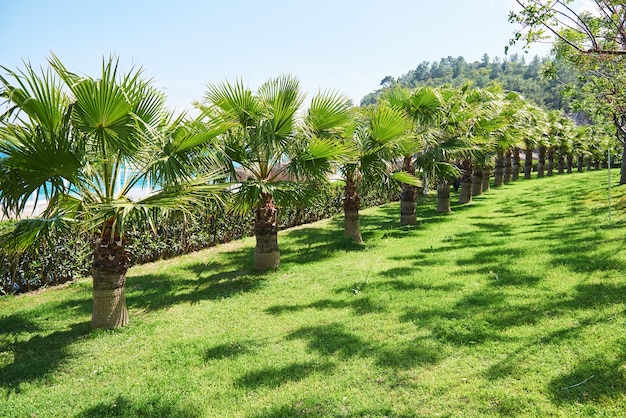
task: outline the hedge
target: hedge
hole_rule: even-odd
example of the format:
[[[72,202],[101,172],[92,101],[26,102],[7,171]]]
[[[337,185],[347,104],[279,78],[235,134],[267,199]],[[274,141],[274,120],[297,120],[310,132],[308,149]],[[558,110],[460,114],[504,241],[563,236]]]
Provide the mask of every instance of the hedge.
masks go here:
[[[181,219],[169,218],[163,220],[155,233],[144,225],[129,225],[127,229],[128,249],[132,256],[132,264],[140,264],[173,257],[252,235],[253,231],[253,221],[252,214],[240,215],[224,212],[222,213],[201,213]],[[77,230],[73,233],[51,236],[49,241],[43,241],[37,246],[22,254],[15,255],[0,250],[0,296],[31,291],[41,287],[62,284],[75,278],[88,276],[90,272],[93,239],[90,235]],[[331,217],[342,211],[343,188],[338,185],[328,184],[320,188],[315,200],[303,207],[282,208],[279,212],[279,228],[284,229]],[[398,191],[369,193],[361,198],[361,204],[363,208],[398,199]],[[6,230],[12,226],[12,222],[4,222],[0,229]]]

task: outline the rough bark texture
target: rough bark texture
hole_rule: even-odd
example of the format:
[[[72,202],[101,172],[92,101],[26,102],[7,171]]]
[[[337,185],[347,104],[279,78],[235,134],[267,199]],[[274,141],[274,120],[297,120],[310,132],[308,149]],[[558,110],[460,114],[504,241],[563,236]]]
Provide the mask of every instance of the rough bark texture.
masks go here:
[[[570,154],[568,154],[566,158],[566,169],[567,173],[572,173],[573,169],[573,160],[574,156]]]
[[[347,181],[344,190],[344,238],[351,239],[357,243],[361,243],[363,242],[360,230],[359,209],[359,205],[360,199],[357,192],[356,184],[352,181]]]
[[[113,271],[100,270],[92,268],[93,286],[93,295],[92,328],[102,328],[111,329],[125,326],[129,321],[126,303],[125,292],[125,282],[126,274]]]
[[[502,185],[503,184],[504,174],[504,156],[502,153],[498,152],[495,159],[494,182],[494,187],[498,187]]]
[[[488,168],[483,168],[482,173],[482,188],[483,192],[488,191],[490,188],[490,180],[491,170]]]
[[[620,171],[620,185],[625,184],[626,184],[626,141],[624,141],[623,149],[621,166]]]
[[[520,168],[520,149],[516,147],[514,150],[512,157],[512,180],[516,182],[519,178]]]
[[[583,172],[584,164],[584,156],[581,154],[578,155],[577,164],[577,171],[579,172]]]
[[[472,198],[472,180],[474,168],[472,160],[466,159],[461,162],[462,177],[461,175],[460,184],[459,203],[463,204],[471,202]]]
[[[254,268],[257,270],[269,270],[278,268],[280,261],[280,256],[277,238],[278,229],[277,216],[278,210],[272,195],[266,194],[262,194],[260,201],[255,212],[255,225],[254,229],[256,240],[256,244],[254,260]]]
[[[592,169],[592,161],[591,157],[587,157],[586,160],[586,171],[591,171]]]
[[[512,155],[510,149],[505,152],[504,160],[503,173],[503,183],[508,183],[511,181],[512,173]]]
[[[600,160],[596,159],[595,161],[594,159],[594,169],[596,170],[600,170],[600,164],[601,164]]]
[[[557,174],[562,175],[560,174],[564,174],[565,170],[565,156],[563,155],[559,155],[558,159],[557,168]]]
[[[547,152],[547,176],[551,176],[553,175],[554,167],[554,148],[550,147]]]
[[[400,197],[401,203],[400,202],[401,216],[401,225],[415,225],[417,222],[416,213],[417,187],[403,183]],[[415,173],[415,169],[412,156],[405,156],[403,162],[403,170],[408,173],[414,175]]]
[[[545,146],[541,146],[539,147],[538,160],[537,175],[539,178],[544,177],[545,166],[546,152],[546,148]]]
[[[475,170],[474,171],[472,179],[472,195],[475,196],[481,195],[483,191],[482,186],[482,169],[479,168]]]
[[[125,242],[113,228],[115,222],[111,219],[105,223],[102,234],[95,240],[94,257],[92,266],[93,288],[92,328],[106,328],[111,329],[121,327],[128,323],[128,315],[125,296],[125,281],[130,259],[125,249]]]
[[[524,178],[526,179],[530,179],[531,177],[533,161],[533,150],[531,149],[526,149],[525,154],[524,174]]]
[[[451,213],[450,202],[450,187],[449,183],[445,182],[440,182],[437,186],[437,194],[438,198],[437,203],[437,212],[442,213]]]

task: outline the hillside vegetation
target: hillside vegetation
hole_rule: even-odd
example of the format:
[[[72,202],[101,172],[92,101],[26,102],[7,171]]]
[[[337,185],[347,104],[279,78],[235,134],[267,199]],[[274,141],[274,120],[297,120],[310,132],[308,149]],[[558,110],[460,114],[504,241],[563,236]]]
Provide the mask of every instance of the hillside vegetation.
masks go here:
[[[486,53],[480,61],[468,62],[462,57],[453,57],[449,56],[433,62],[424,61],[404,74],[395,76],[389,75],[382,79],[380,89],[370,93],[361,100],[361,105],[373,104],[385,89],[396,84],[410,88],[422,86],[440,86],[445,85],[460,86],[469,82],[481,89],[495,83],[501,85],[504,90],[521,93],[525,98],[547,109],[557,109],[570,113],[570,100],[562,94],[567,84],[580,85],[579,72],[562,60],[535,56],[530,59],[522,55],[514,54],[503,59],[498,57],[491,58]],[[543,74],[548,67],[555,73],[549,77]]]

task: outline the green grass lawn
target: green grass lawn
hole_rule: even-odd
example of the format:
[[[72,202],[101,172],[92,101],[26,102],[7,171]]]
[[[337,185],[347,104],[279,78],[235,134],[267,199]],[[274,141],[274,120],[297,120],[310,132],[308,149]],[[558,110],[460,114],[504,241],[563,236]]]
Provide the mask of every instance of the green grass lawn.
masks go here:
[[[469,416],[626,416],[626,186],[613,188],[611,221],[607,215],[606,171],[521,181],[489,192],[463,207],[454,204],[452,215],[435,214],[435,196],[426,198],[418,207],[419,226],[399,227],[399,204],[362,211],[363,248],[342,241],[342,217],[282,232],[279,237],[283,263],[278,271],[261,274],[252,271],[254,239],[248,239],[174,259],[132,268],[126,284],[131,325],[116,331],[90,331],[91,285],[89,279],[32,294],[0,299],[0,417],[157,417],[286,417],[301,416],[364,417]]]

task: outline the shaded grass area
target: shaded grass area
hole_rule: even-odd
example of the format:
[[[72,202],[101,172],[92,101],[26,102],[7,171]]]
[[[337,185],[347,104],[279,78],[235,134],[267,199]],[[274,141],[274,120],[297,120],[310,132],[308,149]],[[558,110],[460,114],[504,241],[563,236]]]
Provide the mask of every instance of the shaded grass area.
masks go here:
[[[0,299],[0,416],[149,417],[239,416],[244,417],[343,416],[355,417],[482,416],[623,416],[626,403],[626,251],[625,186],[613,188],[613,210],[610,222],[607,215],[606,172],[593,172],[518,182],[491,191],[465,206],[454,205],[450,216],[435,213],[435,196],[425,197],[418,207],[419,225],[400,227],[397,203],[362,212],[363,246],[343,241],[341,217],[282,232],[279,238],[283,263],[276,272],[258,273],[252,270],[254,240],[248,239],[171,260],[133,268],[128,274],[127,297],[132,324],[116,331],[90,331],[91,289],[87,280],[33,294]]]

